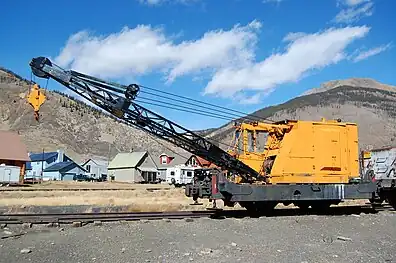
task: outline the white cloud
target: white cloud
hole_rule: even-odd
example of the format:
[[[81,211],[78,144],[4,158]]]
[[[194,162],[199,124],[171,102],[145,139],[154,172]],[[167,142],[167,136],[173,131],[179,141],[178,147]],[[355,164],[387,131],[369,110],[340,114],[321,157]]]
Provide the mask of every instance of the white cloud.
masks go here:
[[[216,94],[223,97],[231,97],[235,94],[244,90],[267,91],[272,89],[278,85],[297,81],[304,77],[309,71],[322,68],[338,62],[346,58],[345,49],[355,40],[364,37],[371,29],[365,26],[360,27],[348,27],[336,29],[332,28],[325,31],[312,34],[307,34],[297,38],[289,43],[285,52],[274,54],[262,61],[257,63],[253,63],[247,67],[231,67],[223,68],[216,72],[212,79],[205,88],[205,94]]]
[[[353,58],[354,63],[355,62],[358,62],[366,59],[372,56],[376,55],[389,49],[393,46],[392,45],[391,43],[387,43],[389,44],[379,46],[365,51],[360,52],[357,56]]]
[[[179,77],[189,75],[201,81],[210,78],[204,90],[204,94],[210,94],[233,99],[242,104],[250,104],[257,103],[278,85],[297,81],[313,70],[317,70],[343,60],[346,56],[346,47],[355,40],[364,37],[371,29],[365,26],[358,27],[332,28],[325,31],[310,34],[301,32],[287,34],[283,40],[287,42],[286,50],[276,53],[261,61],[256,61],[255,51],[258,44],[258,34],[262,24],[255,20],[246,25],[237,25],[227,30],[215,30],[207,32],[197,39],[176,42],[176,38],[172,35],[167,35],[162,28],[156,28],[146,25],[140,25],[134,28],[125,27],[119,32],[103,36],[98,36],[86,31],[78,32],[70,37],[54,62],[60,66],[104,78],[133,78],[140,75],[145,75],[155,72],[162,72],[165,78],[165,82],[170,83]],[[196,76],[205,76],[202,79]],[[245,94],[249,91],[250,95]]]
[[[355,6],[361,4],[365,2],[369,2],[371,0],[341,0],[341,1],[344,5],[351,6]]]
[[[264,0],[261,2],[266,3],[277,3],[278,4],[282,2],[283,1],[285,0]]]
[[[79,32],[71,36],[60,53],[55,59],[55,63],[63,67],[69,67],[75,70],[102,77],[117,78],[130,75],[140,75],[149,73],[155,70],[159,70],[165,73],[167,82],[171,82],[178,77],[190,73],[198,73],[204,70],[211,70],[231,66],[235,64],[248,65],[254,58],[254,50],[257,39],[257,32],[261,27],[261,23],[255,20],[245,26],[237,25],[228,30],[216,30],[207,32],[200,39],[173,43],[173,36],[167,36],[161,28],[155,28],[145,25],[140,25],[134,28],[125,27],[120,32],[104,36],[96,36],[86,31]]]
[[[288,33],[283,39],[284,42],[288,42],[297,40],[299,38],[306,36],[306,33],[302,32],[290,32],[292,33]]]
[[[340,23],[351,23],[359,20],[365,17],[371,16],[373,13],[373,9],[374,3],[370,0],[345,0],[341,2],[343,6],[339,13],[337,14],[333,20],[333,22]]]

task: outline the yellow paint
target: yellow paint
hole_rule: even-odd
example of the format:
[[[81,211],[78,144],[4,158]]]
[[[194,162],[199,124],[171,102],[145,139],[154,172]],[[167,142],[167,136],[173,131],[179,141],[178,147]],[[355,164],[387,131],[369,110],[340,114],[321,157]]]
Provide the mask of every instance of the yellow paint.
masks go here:
[[[236,125],[236,133],[234,137],[234,148],[229,152],[237,158],[257,171],[260,175],[265,177],[267,183],[275,184],[286,183],[348,183],[349,179],[359,176],[358,137],[358,131],[356,123],[347,123],[323,119],[319,121],[290,121],[286,124],[252,123],[244,123]],[[259,148],[260,135],[264,143]],[[272,167],[267,165],[272,161]],[[263,136],[267,134],[267,139]]]
[[[370,159],[371,157],[371,152],[367,151],[364,151],[363,154],[363,158],[366,159]]]
[[[46,100],[46,96],[45,95],[42,91],[37,84],[34,84],[31,89],[27,97],[27,100],[29,104],[33,107],[36,120],[38,120],[38,113],[41,106],[45,101]]]

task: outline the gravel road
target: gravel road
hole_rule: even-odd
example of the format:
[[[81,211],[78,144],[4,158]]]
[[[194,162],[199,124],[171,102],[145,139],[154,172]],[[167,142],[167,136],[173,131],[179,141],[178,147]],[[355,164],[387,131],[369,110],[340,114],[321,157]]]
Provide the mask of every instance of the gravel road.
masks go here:
[[[34,226],[25,230],[20,226],[10,226],[0,230],[0,236],[4,237],[11,233],[28,232],[21,237],[0,239],[0,262],[58,262],[71,262],[75,263],[98,262],[123,263],[132,262],[228,262],[299,262],[396,262],[396,211],[385,211],[374,214],[323,216],[318,215],[286,216],[235,219],[231,218],[218,220],[210,219],[194,219],[191,223],[184,220],[136,222],[125,222],[103,223],[100,227],[92,224],[79,227],[73,227],[69,225],[52,228],[44,226]]]

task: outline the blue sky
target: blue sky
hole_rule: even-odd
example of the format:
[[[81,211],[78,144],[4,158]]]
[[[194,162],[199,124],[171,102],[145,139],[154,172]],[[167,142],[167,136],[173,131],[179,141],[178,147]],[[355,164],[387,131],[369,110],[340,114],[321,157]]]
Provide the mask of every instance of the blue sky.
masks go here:
[[[396,2],[392,0],[185,0],[138,0],[96,1],[94,5],[89,1],[44,1],[36,2],[15,0],[2,2],[0,54],[0,65],[10,69],[25,77],[30,78],[29,60],[37,56],[48,56],[60,66],[126,84],[135,82],[139,84],[245,112],[251,112],[267,106],[284,102],[326,81],[356,77],[368,77],[387,84],[396,85],[396,78],[394,71],[396,58],[394,25],[396,24],[394,13]],[[191,129],[199,129],[220,126],[227,121],[146,105],[164,116]],[[48,85],[50,89],[63,89],[51,79]]]

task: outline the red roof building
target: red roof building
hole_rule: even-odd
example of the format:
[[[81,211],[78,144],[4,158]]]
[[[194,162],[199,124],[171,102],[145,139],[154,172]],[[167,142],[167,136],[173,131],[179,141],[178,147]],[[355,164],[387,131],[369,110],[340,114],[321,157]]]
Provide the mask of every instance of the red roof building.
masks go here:
[[[26,162],[30,161],[26,145],[23,142],[21,138],[18,134],[14,132],[4,131],[0,131],[0,165],[2,164],[20,167],[20,172],[19,183],[23,183],[26,167]]]
[[[210,168],[214,168],[218,167],[214,164],[200,157],[195,155],[191,155],[189,159],[186,161],[185,165],[188,166],[195,167]]]

